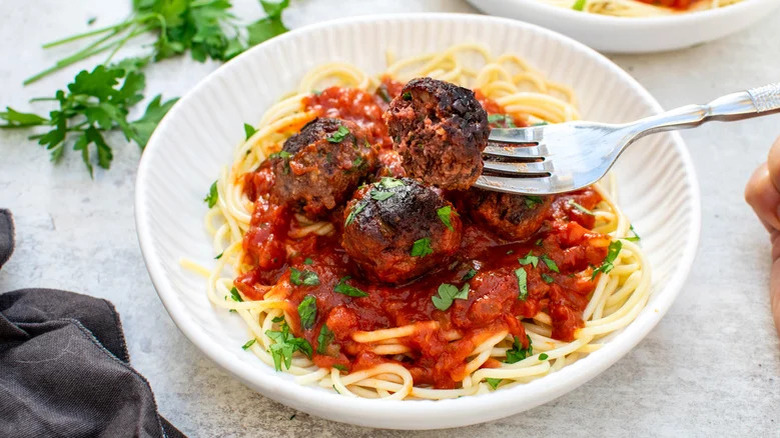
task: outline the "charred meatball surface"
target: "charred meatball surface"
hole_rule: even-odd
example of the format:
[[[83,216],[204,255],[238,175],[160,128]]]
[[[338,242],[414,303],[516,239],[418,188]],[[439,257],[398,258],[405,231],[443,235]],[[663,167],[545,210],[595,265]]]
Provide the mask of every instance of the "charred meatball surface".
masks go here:
[[[472,188],[463,195],[463,208],[467,210],[470,218],[476,223],[483,225],[504,239],[516,241],[526,239],[534,234],[541,226],[550,213],[554,196],[524,196]]]
[[[364,131],[353,122],[330,118],[318,118],[304,126],[299,133],[292,136],[284,144],[281,152],[272,155],[270,159],[275,179],[271,192],[272,201],[279,204],[288,204],[301,211],[311,219],[322,219],[332,210],[349,199],[363,177],[374,170],[376,163],[376,151],[368,144]]]
[[[455,208],[433,189],[408,178],[398,179],[386,177],[377,182],[359,189],[347,206],[342,243],[344,249],[370,279],[393,284],[403,283],[447,262],[460,246],[462,225]]]
[[[400,95],[394,98],[384,116],[396,147],[403,159],[403,166],[409,176],[445,189],[464,190],[470,187],[480,175],[483,167],[481,153],[486,146],[490,130],[486,113],[470,89],[425,77],[412,80],[405,85]]]

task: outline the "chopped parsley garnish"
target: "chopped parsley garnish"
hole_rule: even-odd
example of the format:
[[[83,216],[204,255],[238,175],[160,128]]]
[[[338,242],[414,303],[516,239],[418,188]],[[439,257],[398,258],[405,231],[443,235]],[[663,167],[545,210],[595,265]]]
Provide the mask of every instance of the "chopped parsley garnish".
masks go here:
[[[215,257],[214,259],[218,260],[219,259],[223,256],[224,252],[222,252],[216,256]]]
[[[340,371],[347,372],[348,372],[348,368],[344,365],[340,364],[334,364],[333,367],[334,368]]]
[[[253,338],[245,343],[241,348],[244,350],[245,350],[249,349],[252,345],[256,343],[256,339]]]
[[[541,255],[541,259],[550,270],[557,273],[560,273],[559,269],[555,262],[546,255]]]
[[[301,302],[298,307],[298,312],[300,319],[302,328],[306,330],[311,329],[314,325],[316,320],[317,312],[317,307],[316,298],[311,295],[307,295]]]
[[[392,192],[379,191],[375,189],[373,190],[372,190],[370,194],[372,198],[373,199],[379,201],[384,201],[388,199],[393,196],[396,193]]]
[[[641,238],[635,230],[633,226],[634,225],[630,225],[630,231],[635,235],[633,236],[624,238],[625,240],[633,242],[637,242],[641,240]]]
[[[542,121],[540,122],[535,123],[531,126],[544,126],[549,124],[549,123],[545,121]]]
[[[583,11],[586,4],[586,0],[576,0],[573,6],[572,5],[572,9],[579,11]]]
[[[518,299],[524,301],[526,300],[528,295],[527,280],[527,272],[522,267],[515,270],[514,273],[517,278],[519,291],[518,295]]]
[[[204,202],[206,202],[209,208],[213,208],[216,204],[218,200],[217,180],[210,187],[209,192],[205,198],[204,197]]]
[[[529,251],[529,252],[525,257],[521,258],[518,259],[518,262],[522,265],[526,265],[530,264],[535,268],[537,267],[539,259],[538,257],[533,255],[531,251]]]
[[[584,213],[592,216],[594,215],[593,211],[590,210],[586,208],[580,204],[570,199],[568,203],[577,209]]]
[[[288,160],[292,155],[292,154],[286,151],[282,150],[281,151],[273,153],[268,156],[269,159],[282,158],[280,159]]]
[[[353,221],[357,214],[358,214],[366,207],[366,203],[364,202],[360,202],[354,206],[347,217],[345,221],[345,226],[347,226]]]
[[[318,276],[315,272],[307,270],[301,271],[291,266],[290,271],[291,271],[290,278],[291,283],[295,285],[316,286],[320,284],[320,281]]]
[[[237,289],[238,288],[232,287],[234,288],[231,288],[230,292],[232,300],[238,302],[242,302],[244,301],[242,297],[240,295]]]
[[[318,343],[316,351],[317,353],[322,355],[326,355],[327,353],[328,346],[332,343],[335,338],[334,334],[325,323],[321,327],[320,333],[317,340]]]
[[[340,279],[338,284],[334,287],[334,291],[338,293],[353,297],[365,297],[369,295],[369,294],[358,288],[350,285],[345,282],[350,280],[352,276],[345,276]]]
[[[244,123],[244,128],[246,139],[247,140],[249,140],[257,131],[253,126],[246,123]]]
[[[502,380],[503,379],[497,378],[485,378],[486,383],[487,383],[495,390]]]
[[[285,322],[281,322],[281,326],[279,331],[268,330],[264,333],[275,342],[269,348],[273,360],[276,371],[282,371],[282,363],[289,370],[291,366],[293,354],[297,351],[304,353],[307,357],[311,358],[313,353],[312,345],[306,339],[294,337],[290,332],[289,327]]]
[[[506,253],[506,255],[510,255],[514,253],[514,250],[508,250]]]
[[[592,275],[591,280],[595,279],[598,273],[609,273],[614,267],[614,262],[622,248],[622,243],[619,239],[615,241],[611,242],[608,249],[608,253],[604,260],[600,266],[594,270]]]
[[[446,227],[451,231],[455,230],[454,229],[451,223],[452,208],[450,205],[437,209],[437,214],[439,218]]]
[[[542,246],[543,240],[544,239],[539,238],[535,243],[536,246]]]
[[[550,357],[545,353],[541,353],[538,359],[542,361],[546,360]]]
[[[530,336],[526,335],[528,342],[528,348],[523,348],[517,336],[514,336],[514,340],[512,348],[506,352],[506,358],[505,363],[513,364],[522,360],[532,355],[532,341]]]
[[[512,116],[505,114],[490,114],[487,119],[490,124],[503,124],[504,127],[511,128],[515,128],[517,127]]]
[[[462,281],[467,281],[474,277],[477,273],[477,271],[476,270],[472,268],[467,271],[462,278]]]
[[[313,265],[314,263],[314,261],[310,258],[307,257],[304,262],[305,265]]]
[[[285,322],[285,318],[284,315],[282,315],[272,318],[272,322],[275,323],[280,324],[278,323],[283,323]]]
[[[349,129],[341,124],[336,132],[327,137],[327,140],[332,143],[339,143],[345,139],[350,133]]]
[[[532,209],[536,207],[538,205],[540,205],[544,203],[543,199],[539,196],[528,195],[526,196],[525,197],[525,204],[528,209]]]
[[[444,283],[439,286],[437,295],[432,296],[432,302],[436,308],[442,311],[446,311],[453,304],[453,300],[456,299],[466,300],[471,286],[467,283],[459,290],[456,286]]]
[[[542,273],[541,276],[542,279],[545,283],[550,284],[554,282],[554,278],[549,275],[545,273]]]
[[[341,394],[339,390],[335,387],[335,384],[333,385],[332,386],[335,392],[338,392],[336,393]]]
[[[430,245],[431,241],[430,237],[426,237],[415,241],[409,255],[416,257],[424,257],[434,252]]]
[[[402,95],[403,100],[407,101],[411,101],[412,100],[412,96],[410,92],[408,90],[406,93],[405,91]]]
[[[403,181],[402,180],[391,177],[383,177],[380,182],[379,184],[388,189],[405,185]]]

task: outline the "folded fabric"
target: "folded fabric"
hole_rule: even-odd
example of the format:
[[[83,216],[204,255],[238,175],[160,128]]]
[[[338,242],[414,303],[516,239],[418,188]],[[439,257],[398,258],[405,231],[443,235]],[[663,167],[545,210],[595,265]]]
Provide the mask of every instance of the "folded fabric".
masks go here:
[[[184,437],[181,433],[158,414],[153,394],[147,381],[129,365],[129,357],[118,314],[109,301],[70,292],[47,289],[24,289],[0,295],[0,437]],[[10,254],[12,248],[3,247],[4,238],[13,233],[9,214],[3,212],[0,216],[0,265],[4,254]]]

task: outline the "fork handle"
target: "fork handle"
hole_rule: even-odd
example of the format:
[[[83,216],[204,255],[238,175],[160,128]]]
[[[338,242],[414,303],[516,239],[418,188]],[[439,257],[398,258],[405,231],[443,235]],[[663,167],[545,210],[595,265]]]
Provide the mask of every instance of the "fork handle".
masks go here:
[[[708,120],[730,121],[759,116],[780,111],[780,82],[764,86],[722,96],[705,105],[689,105],[675,109],[637,121],[635,125],[638,129],[637,136],[643,136],[650,133],[695,127]]]

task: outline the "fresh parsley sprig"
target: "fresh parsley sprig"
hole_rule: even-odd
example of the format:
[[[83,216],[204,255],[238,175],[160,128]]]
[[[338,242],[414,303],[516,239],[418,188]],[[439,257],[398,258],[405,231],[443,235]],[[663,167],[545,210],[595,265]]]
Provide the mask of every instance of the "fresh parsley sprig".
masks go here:
[[[81,71],[65,90],[58,90],[53,98],[37,98],[32,101],[54,101],[58,107],[50,112],[47,117],[31,113],[23,113],[8,107],[6,112],[0,112],[0,119],[6,122],[1,128],[14,128],[40,126],[48,127],[50,131],[30,137],[49,150],[53,162],[61,161],[68,143],[73,140],[73,150],[79,152],[90,174],[93,175],[93,163],[107,170],[110,166],[114,155],[103,134],[119,129],[128,141],[133,141],[143,149],[157,124],[174,103],[176,98],[163,102],[159,94],[149,104],[144,115],[135,121],[128,121],[129,109],[142,100],[145,86],[145,75],[137,69],[145,65],[146,60],[133,60],[110,66],[99,65],[91,71]]]
[[[284,320],[277,322],[281,325],[279,331],[268,330],[264,333],[275,342],[269,346],[276,371],[282,371],[282,363],[289,370],[292,363],[292,356],[298,350],[311,359],[313,353],[313,349],[310,343],[304,338],[298,338],[291,334],[289,327]]]

